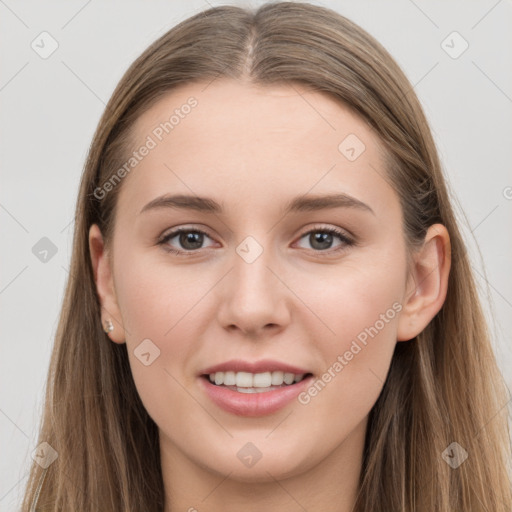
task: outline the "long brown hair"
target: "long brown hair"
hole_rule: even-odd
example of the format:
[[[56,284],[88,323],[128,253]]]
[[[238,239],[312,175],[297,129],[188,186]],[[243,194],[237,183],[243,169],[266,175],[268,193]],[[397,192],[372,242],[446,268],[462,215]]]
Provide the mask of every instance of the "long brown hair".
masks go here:
[[[37,501],[37,510],[66,511],[163,511],[164,493],[160,462],[158,430],[142,404],[132,378],[125,345],[112,343],[102,329],[99,304],[88,247],[88,228],[97,222],[108,246],[111,239],[116,202],[122,182],[100,200],[95,193],[122,165],[134,143],[131,129],[139,116],[166,93],[181,84],[226,77],[263,85],[294,82],[324,93],[352,108],[374,130],[384,145],[387,175],[400,197],[409,249],[421,243],[430,224],[444,223],[451,238],[452,262],[445,305],[416,339],[396,344],[387,380],[369,418],[356,511],[361,512],[386,511],[446,512],[455,510],[505,512],[512,510],[508,395],[495,358],[465,246],[457,224],[438,154],[424,113],[409,81],[383,46],[353,22],[328,8],[295,2],[265,4],[255,11],[232,6],[215,7],[190,17],[159,38],[130,66],[115,90],[96,129],[83,174],[77,203],[71,267],[49,369],[39,443],[47,442],[58,456],[46,469],[34,461],[26,488],[23,511]],[[457,467],[447,464],[445,454],[464,449],[469,458]]]

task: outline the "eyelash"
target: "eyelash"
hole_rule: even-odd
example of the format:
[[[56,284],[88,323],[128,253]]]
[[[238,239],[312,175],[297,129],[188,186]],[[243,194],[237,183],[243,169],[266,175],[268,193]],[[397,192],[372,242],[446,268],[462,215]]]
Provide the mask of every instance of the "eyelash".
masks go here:
[[[300,236],[299,240],[312,233],[318,232],[331,234],[338,237],[344,245],[334,249],[318,250],[310,249],[314,252],[322,256],[326,255],[330,255],[344,250],[348,247],[357,245],[355,241],[347,236],[341,231],[335,228],[314,228],[304,233]],[[206,232],[199,229],[185,228],[179,228],[166,235],[157,242],[158,245],[162,245],[167,252],[180,256],[189,257],[194,255],[202,249],[186,250],[178,250],[166,245],[168,241],[175,237],[181,233],[199,233],[211,238]]]

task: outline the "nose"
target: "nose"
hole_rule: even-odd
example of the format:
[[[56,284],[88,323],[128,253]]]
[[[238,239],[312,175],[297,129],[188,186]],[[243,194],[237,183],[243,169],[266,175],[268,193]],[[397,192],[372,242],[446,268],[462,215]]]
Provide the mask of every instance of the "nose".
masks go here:
[[[271,333],[276,333],[286,328],[290,321],[291,315],[290,311],[292,296],[291,292],[284,283],[275,259],[271,256],[271,250],[265,250],[253,261],[242,256],[235,251],[232,258],[232,268],[223,280],[223,284],[217,291],[218,306],[217,313],[218,321],[223,328],[232,331],[239,331],[245,335],[254,338],[260,338]]]

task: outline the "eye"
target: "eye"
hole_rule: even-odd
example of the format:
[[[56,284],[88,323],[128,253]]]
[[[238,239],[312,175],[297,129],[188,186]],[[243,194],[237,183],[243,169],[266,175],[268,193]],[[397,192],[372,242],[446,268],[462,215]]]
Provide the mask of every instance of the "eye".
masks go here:
[[[341,231],[335,228],[316,228],[307,232],[301,236],[300,240],[305,239],[310,243],[312,250],[313,248],[316,252],[325,251],[334,252],[345,249],[348,246],[355,245],[355,242]],[[335,249],[331,250],[333,242],[336,238],[341,242]]]
[[[166,251],[176,254],[182,254],[204,248],[203,245],[205,237],[210,238],[204,231],[198,229],[184,228],[180,228],[170,232],[158,241],[158,244],[163,246]],[[180,244],[181,248],[176,248],[170,245],[170,241],[175,238],[177,238],[177,242]]]
[[[205,237],[212,240],[207,233],[199,229],[181,227],[170,232],[163,236],[157,243],[163,246],[164,250],[170,253],[186,256],[193,255],[194,251],[205,248],[203,245]],[[299,240],[307,239],[315,252],[328,252],[329,254],[346,249],[347,246],[355,245],[355,241],[348,237],[345,233],[338,229],[334,228],[316,228],[304,233]],[[332,245],[336,238],[340,241],[339,245],[332,250]],[[175,238],[177,243],[181,246],[177,248],[169,243]]]

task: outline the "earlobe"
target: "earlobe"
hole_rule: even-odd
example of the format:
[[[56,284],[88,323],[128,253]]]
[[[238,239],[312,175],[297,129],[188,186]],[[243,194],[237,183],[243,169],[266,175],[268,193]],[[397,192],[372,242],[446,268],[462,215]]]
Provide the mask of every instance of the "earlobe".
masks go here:
[[[98,226],[94,224],[90,227],[89,234],[89,249],[97,293],[100,301],[102,311],[102,315],[100,319],[103,329],[114,343],[125,343],[125,333],[115,291],[109,256],[108,252],[105,249],[102,235]]]
[[[446,298],[451,261],[450,237],[446,227],[441,224],[434,224],[428,229],[423,246],[414,256],[414,265],[403,302],[404,306],[398,324],[397,342],[410,340],[422,332],[442,307]]]

